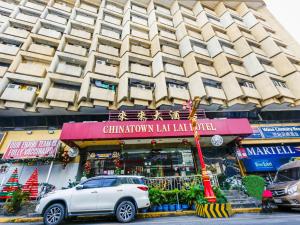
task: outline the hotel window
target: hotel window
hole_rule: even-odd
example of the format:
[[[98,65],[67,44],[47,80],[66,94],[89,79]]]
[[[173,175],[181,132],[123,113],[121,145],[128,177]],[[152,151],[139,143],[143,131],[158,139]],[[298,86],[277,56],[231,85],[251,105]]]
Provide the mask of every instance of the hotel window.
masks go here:
[[[181,11],[191,15],[194,15],[193,11],[190,9],[182,5],[180,5],[180,9]]]
[[[80,86],[78,86],[67,84],[58,83],[54,83],[52,87],[55,88],[67,90],[80,91]]]
[[[129,82],[129,86],[131,87],[135,87],[145,90],[153,90],[154,88],[154,84],[149,82],[137,80],[135,79],[130,79]]]
[[[117,17],[107,13],[104,13],[104,17],[103,19],[104,21],[118,25],[121,25],[122,21],[122,18],[121,17]]]
[[[147,14],[147,9],[141,6],[134,4],[132,4],[131,7],[131,9],[144,14]]]
[[[217,36],[228,41],[230,41],[230,40],[225,30],[216,28],[214,28],[214,30]]]
[[[273,84],[277,87],[280,87],[287,88],[287,85],[283,82],[278,80],[272,79]]]
[[[157,21],[160,23],[173,27],[173,21],[170,19],[165,17],[159,16],[157,16]]]
[[[32,1],[27,1],[25,4],[26,7],[40,11],[43,11],[45,7],[46,6],[42,4],[38,1],[30,0]]]
[[[0,8],[0,15],[2,16],[9,17],[11,13],[10,11],[5,11],[5,10]]]
[[[201,61],[198,65],[199,71],[203,73],[205,73],[211,75],[217,76],[217,73],[214,67],[211,62],[206,62],[208,61],[201,60]]]
[[[238,54],[234,49],[233,45],[232,44],[221,41],[220,42],[221,46],[224,51],[225,52],[232,55],[238,56]]]
[[[256,89],[255,84],[252,82],[244,80],[242,80],[239,82],[240,86],[241,86],[249,88]]]
[[[232,60],[234,59],[228,59],[228,61],[231,66],[233,71],[241,74],[247,74],[247,73],[244,66],[243,65],[242,61]]]
[[[194,38],[198,39],[203,40],[203,38],[201,32],[196,30],[188,29],[187,28],[188,34],[188,35]]]
[[[79,12],[77,10],[75,20],[79,22],[84,23],[91,25],[94,25],[95,21],[95,18],[94,18],[89,15],[85,13]]]
[[[116,85],[108,83],[103,81],[97,80],[95,80],[94,83],[95,87],[96,87],[109,90],[115,91],[116,89]]]
[[[130,34],[133,36],[134,36],[144,39],[149,39],[148,32],[144,30],[139,29],[134,27],[133,26],[130,30]]]
[[[131,21],[142,25],[146,26],[148,25],[148,21],[147,18],[142,17],[137,15],[132,14],[131,17]]]
[[[106,8],[115,12],[122,14],[123,12],[123,8],[121,6],[114,4],[111,2],[107,2],[106,4]]]
[[[243,18],[240,17],[234,14],[231,14],[232,19],[237,23],[243,26],[245,26],[243,19]]]
[[[120,39],[121,37],[121,31],[107,26],[103,26],[101,30],[101,34],[105,36],[106,36],[116,39]]]
[[[37,91],[37,87],[27,85],[21,84],[17,84],[11,83],[9,84],[8,84],[7,88],[11,89],[15,89],[19,90],[24,91],[36,92]]]
[[[176,37],[175,32],[162,28],[159,28],[159,35],[164,37],[169,38],[173,40],[176,40]]]
[[[208,14],[207,15],[208,21],[218,26],[222,26],[220,22],[220,19],[212,15]]]
[[[256,40],[252,34],[251,35],[251,31],[245,28],[239,27],[241,32],[243,35],[244,36],[252,40]]]
[[[192,46],[194,51],[197,53],[202,54],[208,56],[209,56],[209,51],[208,53],[207,46],[205,44],[198,42],[191,41]]]
[[[259,58],[258,58],[262,66],[264,67],[265,71],[270,73],[278,75],[279,74],[277,70],[273,67],[272,63],[263,59]]]
[[[266,55],[264,51],[261,49],[259,44],[257,43],[253,43],[255,42],[248,41],[249,46],[250,46],[254,53],[255,52],[257,54],[264,56]]]
[[[166,14],[171,15],[170,9],[167,8],[159,5],[155,5],[155,9],[160,12]]]
[[[204,86],[213,87],[213,88],[222,89],[222,85],[221,82],[215,81],[216,80],[206,79],[202,79]]]
[[[167,81],[167,86],[170,87],[181,89],[187,90],[188,89],[187,84],[182,84],[184,83],[180,84],[175,82],[169,81],[168,83]]]

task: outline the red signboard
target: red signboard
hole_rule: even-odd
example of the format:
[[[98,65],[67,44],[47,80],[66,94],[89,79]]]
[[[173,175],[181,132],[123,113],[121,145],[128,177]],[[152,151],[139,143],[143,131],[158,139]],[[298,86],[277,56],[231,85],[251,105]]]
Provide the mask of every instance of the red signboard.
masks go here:
[[[151,121],[114,121],[100,122],[66,123],[63,126],[60,139],[63,141],[82,140],[91,140],[104,139],[102,140],[121,139],[160,138],[165,137],[188,137],[193,136],[193,134],[190,121],[186,120],[153,120]],[[234,136],[246,136],[252,133],[252,129],[247,119],[202,119],[204,120],[198,120],[197,130],[198,129],[200,136],[211,136],[215,135]]]
[[[38,140],[36,141],[11,141],[7,149],[2,158],[3,159],[25,159],[32,158],[51,157],[55,157],[59,144],[59,140]]]

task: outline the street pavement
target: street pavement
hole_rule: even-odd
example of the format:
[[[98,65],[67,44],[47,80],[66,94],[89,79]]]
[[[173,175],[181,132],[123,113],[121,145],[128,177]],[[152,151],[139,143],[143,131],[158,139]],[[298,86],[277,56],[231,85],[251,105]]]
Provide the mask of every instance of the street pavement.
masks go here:
[[[285,224],[292,225],[300,225],[300,211],[297,212],[277,213],[269,214],[239,214],[227,219],[205,219],[194,216],[170,217],[157,218],[149,219],[140,219],[128,224],[141,225],[164,225],[168,224],[173,225],[226,225],[281,225]],[[110,219],[100,219],[94,222],[88,221],[73,222],[71,223],[67,223],[64,225],[121,225],[114,220]],[[44,223],[25,223],[32,225],[41,225]],[[23,223],[12,223],[7,225],[20,225]]]

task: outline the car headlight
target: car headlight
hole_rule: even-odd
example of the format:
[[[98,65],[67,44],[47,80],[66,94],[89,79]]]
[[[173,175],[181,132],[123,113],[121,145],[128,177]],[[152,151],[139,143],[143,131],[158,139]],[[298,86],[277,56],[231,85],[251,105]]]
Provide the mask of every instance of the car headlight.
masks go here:
[[[294,185],[292,186],[287,189],[287,193],[290,195],[295,193],[296,191],[297,193],[297,185]]]

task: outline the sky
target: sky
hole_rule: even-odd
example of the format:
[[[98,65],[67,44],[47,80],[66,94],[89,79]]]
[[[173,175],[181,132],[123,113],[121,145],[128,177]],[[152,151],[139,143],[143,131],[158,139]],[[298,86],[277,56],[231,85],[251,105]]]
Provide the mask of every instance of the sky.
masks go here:
[[[277,19],[294,38],[300,43],[300,10],[300,0],[265,0],[266,3],[268,8]]]

